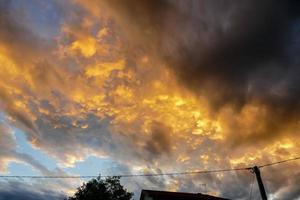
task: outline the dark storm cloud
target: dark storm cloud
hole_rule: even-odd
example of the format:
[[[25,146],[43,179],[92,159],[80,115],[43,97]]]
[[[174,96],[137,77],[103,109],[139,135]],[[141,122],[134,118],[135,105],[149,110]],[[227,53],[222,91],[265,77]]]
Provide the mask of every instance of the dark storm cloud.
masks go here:
[[[122,2],[109,1],[113,8],[121,10],[121,16],[127,16],[132,24],[132,29],[139,28],[140,37],[146,40],[146,45],[151,46],[150,43],[159,44],[155,49],[163,56],[185,84],[198,92],[207,89],[218,89],[218,94],[213,95],[215,103],[223,104],[229,102],[244,103],[252,81],[256,82],[254,75],[260,78],[266,78],[270,84],[277,80],[278,74],[283,75],[287,74],[292,66],[288,59],[287,50],[290,41],[289,36],[293,24],[298,16],[297,9],[300,5],[295,1],[276,2],[267,0],[263,1],[192,1],[175,3],[167,0],[153,1],[146,0],[142,1],[129,0]],[[254,95],[258,92],[253,91]]]
[[[295,125],[299,117],[300,106],[299,102],[300,94],[300,63],[296,56],[300,53],[299,47],[299,16],[299,2],[293,0],[276,2],[269,0],[260,1],[256,0],[232,1],[171,1],[165,0],[155,1],[147,0],[141,1],[130,0],[121,2],[111,1],[106,2],[113,10],[117,11],[120,19],[131,33],[132,44],[144,49],[165,62],[172,69],[182,84],[193,91],[198,95],[208,97],[213,111],[218,111],[225,106],[232,106],[238,113],[242,107],[249,103],[262,106],[267,110],[268,116],[265,122],[265,130],[256,134],[262,139],[269,138],[272,131],[274,136],[288,126]]]
[[[299,4],[295,1],[276,2],[267,0],[263,1],[204,1],[193,1],[182,3],[174,3],[166,0],[154,1],[136,1],[132,0],[121,3],[115,3],[114,7],[121,10],[133,25],[145,27],[139,30],[141,35],[151,43],[158,40],[162,48],[157,50],[163,51],[164,58],[174,67],[179,77],[187,86],[199,91],[209,89],[205,86],[218,86],[220,94],[215,98],[222,103],[230,101],[244,102],[253,76],[261,76],[271,82],[275,81],[283,72],[288,73],[291,64],[288,59],[287,51],[291,27],[298,16],[297,11]]]

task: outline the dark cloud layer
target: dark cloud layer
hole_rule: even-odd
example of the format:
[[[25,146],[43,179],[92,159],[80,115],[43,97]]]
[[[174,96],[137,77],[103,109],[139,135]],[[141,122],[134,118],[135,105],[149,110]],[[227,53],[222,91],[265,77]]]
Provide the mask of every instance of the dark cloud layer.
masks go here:
[[[290,38],[292,28],[295,24],[298,17],[299,2],[293,1],[276,2],[267,0],[263,1],[217,1],[194,1],[174,3],[166,0],[154,1],[145,0],[141,1],[130,0],[122,2],[108,1],[114,9],[120,9],[122,17],[127,17],[129,21],[126,25],[131,24],[133,30],[138,30],[138,35],[144,39],[146,47],[157,45],[154,50],[156,54],[162,54],[164,58],[175,71],[184,83],[198,92],[207,89],[219,89],[215,101],[221,104],[232,102],[245,102],[247,94],[261,96],[259,88],[254,88],[252,92],[250,87],[265,86],[259,83],[259,78],[265,78],[267,82],[276,84],[277,78],[288,73],[290,68],[294,67],[290,61],[288,49],[295,38]]]
[[[1,189],[0,190],[0,200],[18,200],[22,199],[31,200],[60,200],[65,198],[65,196],[56,192],[50,190],[40,189],[37,188],[32,185],[24,183],[17,181],[11,181],[7,182],[0,182]]]
[[[242,107],[249,103],[259,105],[266,109],[268,117],[264,123],[266,128],[255,135],[262,139],[271,138],[281,132],[286,126],[295,125],[299,119],[300,106],[299,101],[300,87],[299,68],[300,64],[297,56],[300,52],[295,46],[299,45],[299,20],[299,2],[293,0],[276,2],[268,0],[260,1],[247,0],[243,1],[177,1],[159,0],[153,1],[147,0],[141,1],[129,0],[120,2],[108,1],[107,4],[116,11],[127,30],[131,30],[132,43],[140,48],[144,48],[154,56],[158,57],[172,69],[182,84],[193,91],[198,95],[208,97],[213,111],[218,111],[225,106],[232,106],[238,113]]]
[[[29,9],[18,1],[0,1],[0,57],[1,64],[0,97],[0,107],[7,117],[10,124],[23,130],[28,141],[36,150],[44,152],[66,166],[71,166],[91,155],[108,157],[126,165],[125,174],[147,171],[157,173],[203,169],[233,167],[239,163],[250,164],[283,159],[296,155],[299,151],[296,137],[299,124],[299,46],[299,3],[295,1],[248,0],[238,1],[222,1],[200,0],[182,1],[160,0],[106,0],[77,1],[60,3],[59,24],[53,29],[61,31],[58,38],[41,39],[38,35],[45,32],[43,26],[37,31],[25,14]],[[208,192],[220,191],[219,196],[246,199],[251,179],[248,174],[211,175],[174,178],[160,177],[144,179],[135,184],[145,188],[151,185],[157,189],[199,192],[199,184],[206,183]],[[2,135],[0,155],[6,164],[14,160],[29,164],[44,175],[63,174],[60,170],[52,172],[24,152],[17,152],[12,134]],[[270,194],[277,194],[278,198],[287,194],[290,199],[297,198],[300,194],[296,184],[299,176],[285,173],[299,169],[297,165],[275,173],[279,175],[270,184]],[[41,193],[49,199],[55,198],[48,191],[38,191],[33,187],[19,188],[13,197],[14,187],[4,186],[1,195],[7,199],[14,199],[21,195],[30,199],[40,198]],[[211,103],[213,117],[205,114],[210,110],[201,104],[203,97]],[[172,70],[181,84],[180,86],[164,67],[164,63]],[[89,4],[96,15],[92,16],[80,6]],[[106,11],[111,15],[116,15],[119,22],[114,19],[104,20]],[[199,99],[191,95],[181,85],[193,92]],[[9,71],[3,64],[16,68]],[[239,145],[232,149],[231,143]],[[56,188],[66,185],[61,182]]]

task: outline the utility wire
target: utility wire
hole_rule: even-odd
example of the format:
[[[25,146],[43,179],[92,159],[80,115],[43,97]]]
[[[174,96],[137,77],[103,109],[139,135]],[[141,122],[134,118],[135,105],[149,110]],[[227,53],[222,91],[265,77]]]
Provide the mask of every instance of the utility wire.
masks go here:
[[[258,166],[258,168],[262,168],[265,167],[279,164],[291,161],[298,160],[300,159],[300,157],[296,157],[294,158],[288,159],[276,162],[266,164]]]
[[[239,171],[251,170],[254,167],[246,167],[242,168],[232,168],[226,169],[206,170],[190,171],[180,172],[162,173],[158,173],[138,174],[130,174],[110,175],[103,175],[105,176],[100,175],[100,177],[104,177],[105,178],[113,176],[117,176],[121,178],[141,177],[145,177],[166,176],[170,176],[187,175],[200,174],[217,173]],[[86,175],[80,176],[36,176],[16,175],[0,175],[0,178],[18,178],[23,179],[21,178],[38,179],[79,179],[94,178],[99,177],[94,175],[90,176],[84,176]],[[265,167],[279,164],[283,163],[300,159],[300,157],[295,157],[297,158],[293,158],[276,162],[272,163],[270,163],[258,166],[258,168],[262,168]]]
[[[140,177],[145,177],[164,176],[170,176],[187,175],[198,174],[217,173],[225,172],[236,171],[248,170],[251,168],[232,168],[230,169],[223,169],[213,170],[193,171],[180,172],[164,173],[158,173],[138,174],[130,174],[110,175],[101,175],[99,176],[105,178],[115,176],[123,178]],[[4,175],[0,175],[0,178],[19,178],[42,179],[75,179],[94,178],[99,177],[94,175],[90,176],[30,176]]]

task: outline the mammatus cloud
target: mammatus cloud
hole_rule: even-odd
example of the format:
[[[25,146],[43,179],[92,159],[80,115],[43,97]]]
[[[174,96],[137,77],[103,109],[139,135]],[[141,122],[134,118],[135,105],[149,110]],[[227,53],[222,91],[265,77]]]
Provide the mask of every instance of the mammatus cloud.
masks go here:
[[[299,25],[297,1],[274,2],[270,1],[215,2],[211,1],[192,1],[186,2],[161,0],[149,1],[128,0],[120,2],[114,1],[54,1],[37,5],[42,9],[56,8],[59,23],[47,22],[58,32],[46,36],[34,26],[40,21],[35,22],[28,7],[18,1],[4,1],[0,3],[0,100],[0,108],[6,115],[8,123],[23,130],[32,146],[54,158],[63,166],[71,166],[90,155],[109,157],[129,167],[132,173],[177,171],[244,166],[270,162],[296,156],[300,153],[298,136],[299,122],[299,80],[298,39]],[[189,178],[173,177],[147,180],[146,184],[135,182],[140,187],[154,187],[158,185],[167,189],[196,192],[199,184],[206,183],[208,192],[231,198],[246,199],[252,174],[222,174]],[[300,192],[293,185],[297,180],[297,163],[279,171],[275,178],[268,171],[264,172],[267,179],[272,178],[266,185],[270,188],[269,192],[279,199],[288,193],[296,198]],[[15,145],[11,135],[3,135],[1,156],[14,151]],[[19,153],[13,157],[24,160],[47,174],[47,169],[25,154]],[[280,182],[288,183],[284,187]]]
[[[295,1],[275,2],[266,0],[266,1],[219,2],[209,1],[172,2],[167,0],[163,1],[140,1],[130,0],[121,2],[115,1],[104,1],[115,13],[116,17],[133,36],[130,42],[157,57],[169,67],[184,86],[190,89],[198,95],[208,98],[214,113],[222,112],[222,108],[230,106],[234,111],[234,115],[241,113],[246,106],[252,105],[261,111],[263,120],[261,130],[252,130],[253,134],[243,137],[241,142],[233,136],[233,140],[239,143],[244,143],[255,138],[259,140],[269,140],[279,134],[284,134],[285,130],[295,126],[299,120],[299,105],[298,101],[300,92],[298,86],[300,81],[297,75],[299,71],[299,61],[296,56],[299,51],[298,35],[299,29],[299,3]],[[296,130],[290,130],[296,134]]]

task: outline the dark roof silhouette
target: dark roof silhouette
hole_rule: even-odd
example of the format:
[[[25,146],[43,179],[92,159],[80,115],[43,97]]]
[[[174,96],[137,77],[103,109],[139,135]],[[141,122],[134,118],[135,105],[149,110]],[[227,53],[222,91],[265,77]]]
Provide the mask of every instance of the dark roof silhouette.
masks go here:
[[[228,199],[222,198],[208,195],[199,193],[186,193],[176,192],[160,191],[146,190],[142,190],[140,200],[230,200]]]

